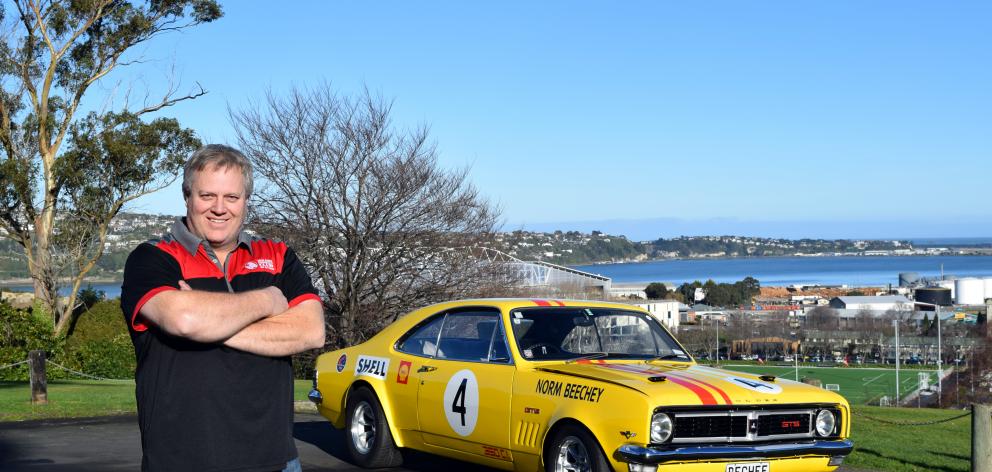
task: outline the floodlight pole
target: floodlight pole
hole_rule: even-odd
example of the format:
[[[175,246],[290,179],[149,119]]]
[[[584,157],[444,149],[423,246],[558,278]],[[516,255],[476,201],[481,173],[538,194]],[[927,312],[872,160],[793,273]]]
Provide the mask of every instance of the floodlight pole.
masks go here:
[[[720,353],[720,344],[719,331],[720,321],[718,317],[714,317],[716,324],[716,353],[715,357],[716,365],[719,366],[720,362],[720,357],[719,359]]]
[[[796,380],[798,383],[799,379],[798,362],[800,350],[800,341],[797,340],[795,356],[795,372]]]
[[[941,333],[940,310],[940,305],[936,305],[935,307],[938,336],[937,368],[938,396],[938,407],[942,407],[942,354]]]
[[[895,358],[896,380],[896,396],[895,400],[896,406],[900,406],[900,388],[899,371],[900,363],[899,348],[900,344],[899,337],[899,320],[897,319],[892,321],[895,328]]]

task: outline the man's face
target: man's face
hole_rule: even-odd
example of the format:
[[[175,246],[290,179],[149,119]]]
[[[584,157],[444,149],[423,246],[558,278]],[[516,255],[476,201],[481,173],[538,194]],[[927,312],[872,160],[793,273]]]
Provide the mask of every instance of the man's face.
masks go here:
[[[214,165],[209,165],[201,171],[195,173],[190,188],[191,192],[186,201],[188,226],[192,233],[208,241],[215,252],[230,252],[237,246],[237,238],[243,222],[246,206],[244,179],[241,169],[236,166],[221,168]]]

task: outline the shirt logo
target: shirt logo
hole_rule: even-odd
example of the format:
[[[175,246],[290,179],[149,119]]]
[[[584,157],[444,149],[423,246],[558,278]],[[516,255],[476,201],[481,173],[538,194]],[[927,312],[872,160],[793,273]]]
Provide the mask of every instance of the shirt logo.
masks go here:
[[[247,262],[244,266],[245,269],[251,271],[261,268],[267,270],[275,270],[273,261],[270,259],[258,259],[255,261],[251,261]]]

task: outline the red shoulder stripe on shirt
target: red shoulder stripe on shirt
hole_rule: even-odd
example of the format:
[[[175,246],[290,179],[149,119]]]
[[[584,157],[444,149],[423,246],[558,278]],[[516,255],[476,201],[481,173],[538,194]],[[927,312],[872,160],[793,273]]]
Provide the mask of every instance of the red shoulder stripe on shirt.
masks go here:
[[[162,240],[157,243],[156,247],[172,256],[178,263],[182,272],[182,278],[186,280],[200,278],[219,278],[222,276],[219,268],[213,263],[203,253],[202,246],[198,247],[198,251],[196,255],[191,255],[177,240],[167,241]]]
[[[177,288],[170,286],[160,286],[148,291],[137,303],[131,318],[131,323],[132,327],[135,331],[142,332],[147,330],[147,326],[143,323],[137,321],[137,317],[143,305],[155,295],[164,291],[177,290]]]
[[[296,297],[288,302],[288,307],[293,307],[305,301],[309,300],[313,300],[319,303],[321,300],[319,296],[315,294],[311,293],[306,293]]]

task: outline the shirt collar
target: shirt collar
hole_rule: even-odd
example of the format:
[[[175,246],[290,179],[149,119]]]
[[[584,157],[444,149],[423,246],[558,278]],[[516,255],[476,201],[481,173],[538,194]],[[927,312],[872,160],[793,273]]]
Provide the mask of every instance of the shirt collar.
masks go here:
[[[192,255],[196,254],[200,245],[204,245],[208,249],[208,243],[204,240],[192,233],[188,228],[185,217],[177,217],[172,227],[171,232],[172,236]],[[242,229],[238,235],[238,247],[243,246],[251,253],[251,242],[252,238]]]

